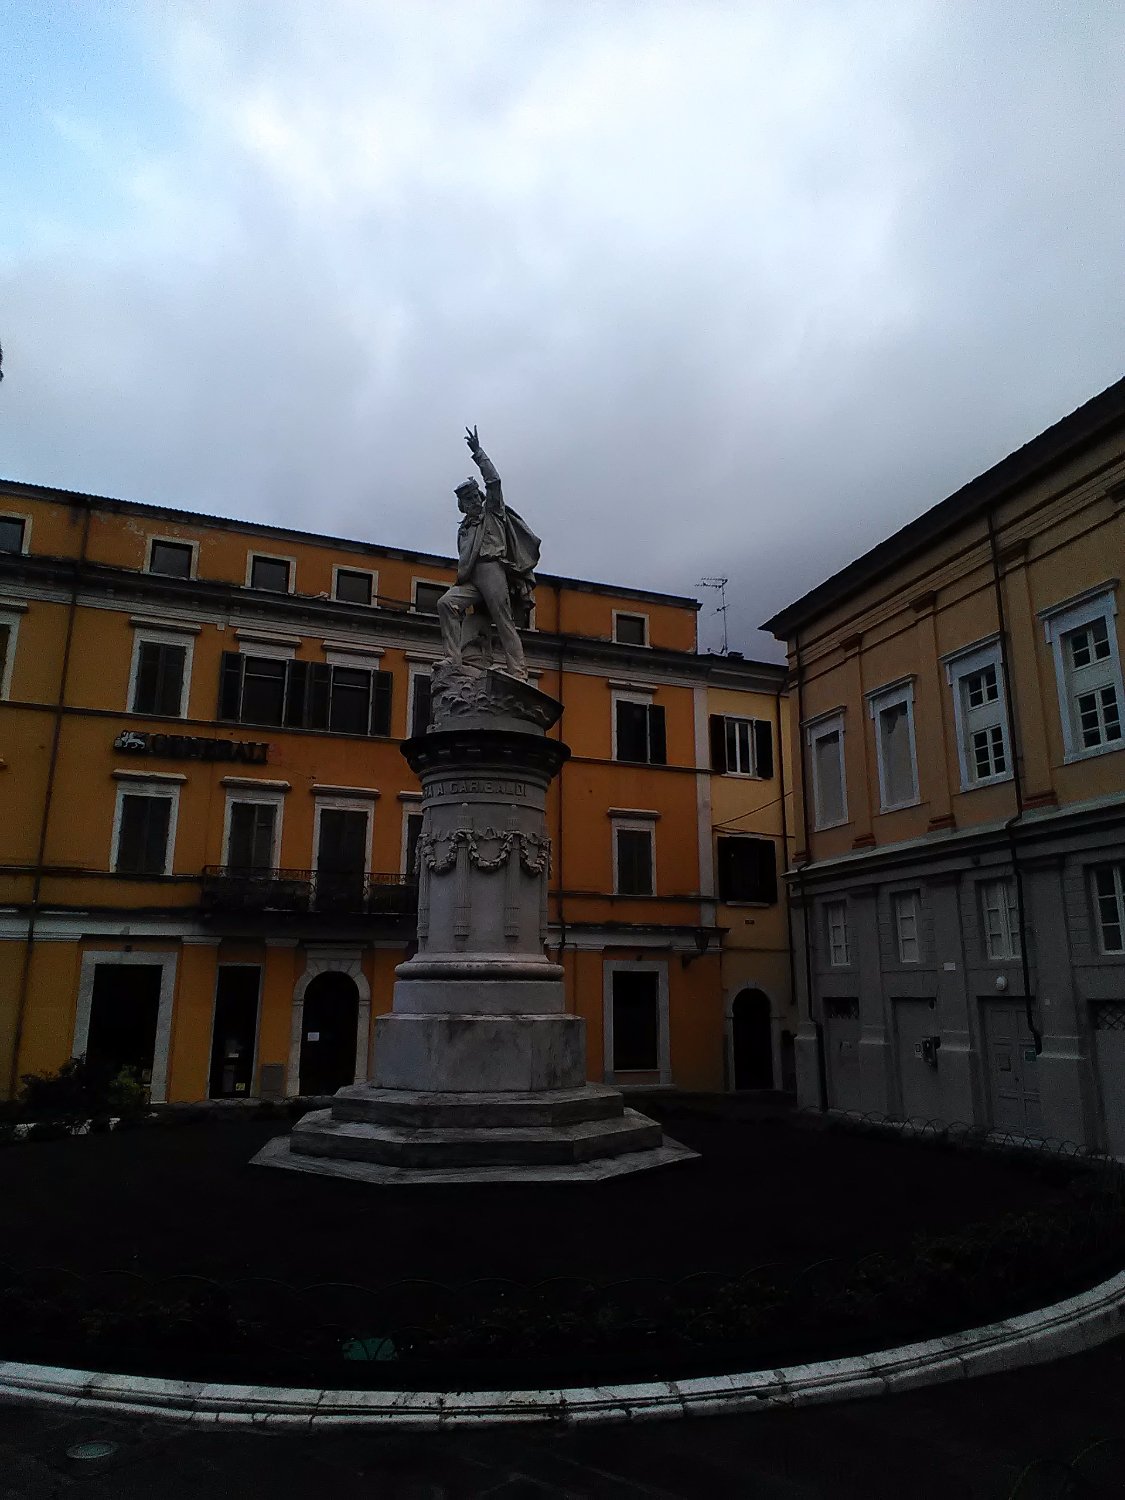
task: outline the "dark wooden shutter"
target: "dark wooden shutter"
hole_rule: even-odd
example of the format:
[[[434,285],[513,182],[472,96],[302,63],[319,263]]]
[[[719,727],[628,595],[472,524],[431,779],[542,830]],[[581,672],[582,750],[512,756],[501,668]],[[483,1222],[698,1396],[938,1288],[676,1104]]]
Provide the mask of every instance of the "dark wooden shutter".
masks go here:
[[[772,726],[769,721],[753,720],[755,770],[756,776],[766,779],[772,778],[774,773],[773,758],[773,745]]]
[[[616,702],[616,758],[625,761],[644,761],[648,759],[647,704],[622,699]]]
[[[158,692],[160,675],[160,646],[151,642],[142,642],[139,648],[132,711],[142,713],[157,713]]]
[[[648,759],[650,763],[664,765],[667,760],[666,743],[665,710],[662,705],[648,705]]]
[[[223,652],[220,679],[219,719],[237,722],[240,718],[240,710],[243,666],[244,658],[240,652]]]
[[[305,726],[311,729],[327,729],[329,725],[329,712],[331,677],[331,667],[327,664],[314,662],[309,664],[309,680]]]
[[[728,769],[726,751],[725,718],[720,715],[711,715],[709,723],[710,731],[710,742],[711,768],[717,772],[724,773]]]
[[[718,882],[720,899],[727,901],[749,901],[773,904],[777,899],[776,851],[772,840],[738,836],[718,837]]]
[[[752,840],[755,850],[754,888],[756,893],[753,898],[773,905],[777,900],[776,848],[772,840]]]
[[[304,727],[306,722],[306,702],[310,662],[294,659],[287,663],[284,717],[284,724],[288,727]]]
[[[373,674],[373,684],[370,733],[374,735],[386,736],[391,733],[391,720],[394,676],[390,671],[378,671]]]
[[[413,697],[411,722],[409,727],[411,736],[426,734],[429,725],[432,690],[431,674],[419,672],[415,675],[413,683]]]
[[[156,712],[170,716],[180,716],[184,672],[186,657],[186,647],[165,644],[157,647],[159,654],[159,674]]]

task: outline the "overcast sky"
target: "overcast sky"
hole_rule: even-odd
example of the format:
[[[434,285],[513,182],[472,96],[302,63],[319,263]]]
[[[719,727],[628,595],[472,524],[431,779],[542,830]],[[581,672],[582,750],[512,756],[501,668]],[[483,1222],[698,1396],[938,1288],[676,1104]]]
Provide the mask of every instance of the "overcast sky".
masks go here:
[[[11,0],[0,12],[0,341],[0,475],[448,554],[457,520],[450,488],[471,470],[460,432],[476,422],[513,503],[544,538],[544,570],[690,594],[703,576],[727,575],[731,648],[771,655],[755,625],[1122,374],[1125,312],[1124,5],[1117,0],[734,4],[335,0],[128,4]],[[714,596],[703,592],[702,647],[719,645]]]

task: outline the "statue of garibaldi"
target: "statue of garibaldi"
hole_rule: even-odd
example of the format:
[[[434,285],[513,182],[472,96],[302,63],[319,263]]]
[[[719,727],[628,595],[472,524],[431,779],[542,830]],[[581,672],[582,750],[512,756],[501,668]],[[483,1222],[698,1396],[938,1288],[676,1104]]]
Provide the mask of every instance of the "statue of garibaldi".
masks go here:
[[[458,580],[437,601],[445,661],[455,670],[465,665],[491,666],[490,626],[495,626],[504,658],[504,670],[515,679],[527,680],[527,668],[518,628],[528,624],[534,600],[534,571],[540,557],[540,541],[517,513],[505,504],[499,474],[480,444],[476,428],[466,430],[466,441],[485,484],[483,493],[475,476],[456,486],[455,493],[463,517],[458,532]]]

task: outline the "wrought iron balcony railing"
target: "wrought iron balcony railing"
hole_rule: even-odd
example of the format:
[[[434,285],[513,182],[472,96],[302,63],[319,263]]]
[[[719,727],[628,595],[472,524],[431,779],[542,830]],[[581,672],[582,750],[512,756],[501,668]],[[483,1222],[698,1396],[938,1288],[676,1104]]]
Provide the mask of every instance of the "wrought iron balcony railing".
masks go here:
[[[213,912],[355,916],[412,917],[417,909],[417,890],[414,878],[396,873],[356,873],[285,869],[259,869],[225,866],[206,866],[202,876],[202,907]]]

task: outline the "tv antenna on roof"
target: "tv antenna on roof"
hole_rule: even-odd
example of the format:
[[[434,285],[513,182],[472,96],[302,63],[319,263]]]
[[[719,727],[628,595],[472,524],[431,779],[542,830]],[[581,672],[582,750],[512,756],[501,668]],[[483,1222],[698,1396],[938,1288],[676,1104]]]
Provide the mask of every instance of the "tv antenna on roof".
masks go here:
[[[699,580],[698,587],[718,590],[721,600],[715,611],[721,616],[722,626],[722,643],[721,654],[725,656],[728,652],[727,607],[725,593],[726,586],[729,580],[727,577],[710,577]]]

